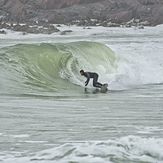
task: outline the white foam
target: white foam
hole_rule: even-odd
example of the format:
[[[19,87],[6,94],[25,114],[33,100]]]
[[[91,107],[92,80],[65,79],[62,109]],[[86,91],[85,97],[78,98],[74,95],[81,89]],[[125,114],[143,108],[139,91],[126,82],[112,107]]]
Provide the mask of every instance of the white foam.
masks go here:
[[[11,135],[12,137],[17,138],[26,138],[31,136],[27,134],[21,134],[19,135]]]
[[[96,141],[72,143],[67,143],[57,147],[50,149],[49,149],[33,154],[33,156],[25,157],[14,157],[13,155],[5,154],[7,155],[1,154],[0,158],[3,162],[7,163],[14,162],[19,162],[23,163],[36,162],[47,163],[52,162],[56,163],[77,162],[81,163],[85,162],[92,163],[92,162],[97,163],[110,163],[118,161],[135,162],[133,161],[146,162],[155,162],[159,163],[163,162],[163,139],[159,138],[144,138],[136,136],[126,136],[128,137],[123,137],[119,139],[114,139],[106,141]]]
[[[156,27],[145,27],[145,29],[138,29],[134,27],[132,28],[125,28],[117,27],[119,28],[107,27],[100,27],[102,26],[86,28],[77,26],[70,26],[60,25],[62,26],[57,28],[60,29],[61,32],[67,30],[72,30],[72,32],[67,35],[61,35],[60,31],[52,34],[29,34],[23,35],[23,33],[22,32],[18,32],[6,29],[2,29],[4,30],[8,33],[0,36],[1,39],[17,39],[17,40],[21,39],[25,39],[44,38],[53,38],[57,36],[62,38],[76,36],[74,37],[81,36],[96,36],[96,35],[100,37],[101,36],[110,36],[112,37],[108,39],[112,39],[113,35],[114,37],[117,36],[119,40],[121,36],[126,36],[126,37],[131,35],[138,36],[146,34],[151,35],[149,34],[156,35],[160,35],[161,32],[163,35],[163,29],[162,27],[163,25],[160,25]]]
[[[117,71],[115,74],[112,74],[113,78],[113,83],[112,81],[111,86],[112,88],[120,86],[126,87],[135,85],[163,83],[163,57],[162,59],[163,47],[162,45],[163,41],[163,30],[162,25],[154,28],[151,27],[147,29],[149,30],[143,30],[142,33],[136,31],[136,33],[132,35],[134,36],[132,37],[123,37],[124,40],[120,40],[120,42],[116,41],[110,44],[108,42],[108,46],[118,55],[119,59],[119,61]]]

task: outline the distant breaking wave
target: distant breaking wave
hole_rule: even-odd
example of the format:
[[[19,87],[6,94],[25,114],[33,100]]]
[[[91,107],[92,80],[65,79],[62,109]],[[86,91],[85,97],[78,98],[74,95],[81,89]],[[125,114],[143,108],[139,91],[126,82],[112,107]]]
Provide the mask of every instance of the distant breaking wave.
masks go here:
[[[102,76],[106,76],[111,73],[116,71],[117,66],[116,63],[117,58],[110,48],[100,43],[93,42],[89,42],[81,41],[83,42],[62,43],[50,44],[46,43],[36,44],[18,44],[13,46],[7,47],[0,49],[0,87],[1,93],[22,93],[36,91],[49,91],[60,92],[68,90],[68,91],[77,89],[81,88],[78,86],[83,86],[83,77],[81,77],[79,73],[80,69],[91,71],[96,71]],[[102,81],[107,80],[102,78],[101,78]]]

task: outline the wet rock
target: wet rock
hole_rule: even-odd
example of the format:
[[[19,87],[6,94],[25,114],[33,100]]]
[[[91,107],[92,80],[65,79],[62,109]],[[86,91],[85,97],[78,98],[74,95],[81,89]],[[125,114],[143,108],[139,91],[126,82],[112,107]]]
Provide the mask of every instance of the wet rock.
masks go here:
[[[137,27],[139,28],[137,29],[144,29],[144,26],[142,25]]]
[[[59,32],[59,28],[58,30],[54,25],[48,24],[45,26],[30,25],[26,24],[22,25],[18,23],[15,26],[13,23],[7,24],[9,23],[1,23],[0,25],[0,29],[4,29],[3,28],[9,29],[15,31],[23,32],[23,36],[24,35],[27,33],[39,34],[40,33],[47,34],[56,33],[54,32]]]
[[[147,21],[143,21],[138,23],[140,24],[138,25],[143,26],[150,26],[151,24]]]
[[[6,28],[4,29],[10,29],[10,25],[4,22],[3,22],[1,23],[0,24],[0,29]]]
[[[66,35],[68,33],[74,32],[71,30],[65,30],[60,33],[62,35]]]
[[[109,22],[106,24],[106,27],[120,27],[120,24]]]
[[[30,27],[27,25],[23,25],[17,24],[13,26],[13,30],[15,31],[19,31],[24,32],[28,31]]]
[[[22,35],[27,35],[29,33],[23,32]]]
[[[0,34],[6,34],[8,33],[4,30],[0,30]]]
[[[59,24],[55,26],[60,27],[62,26]]]

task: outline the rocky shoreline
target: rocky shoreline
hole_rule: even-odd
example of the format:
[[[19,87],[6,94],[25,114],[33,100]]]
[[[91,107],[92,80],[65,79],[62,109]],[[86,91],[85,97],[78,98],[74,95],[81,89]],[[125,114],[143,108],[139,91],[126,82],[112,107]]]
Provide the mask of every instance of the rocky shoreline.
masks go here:
[[[0,34],[4,34],[6,33],[4,29],[10,29],[10,30],[23,32],[23,34],[32,33],[39,34],[37,33],[49,34],[60,31],[54,24],[74,25],[86,27],[93,26],[116,27],[130,27],[134,26],[142,29],[146,26],[154,26],[159,24],[163,24],[163,0],[34,0],[0,0]],[[62,34],[66,34],[68,32],[62,32]]]
[[[50,24],[47,24],[42,26],[36,25],[22,24],[16,23],[18,24],[14,24],[11,22],[5,23],[7,22],[2,22],[0,25],[0,34],[6,34],[5,28],[6,29],[14,31],[21,32],[22,32],[23,35],[25,35],[29,33],[34,34],[41,34],[39,33],[46,34],[51,34],[57,32],[59,32],[59,28],[58,30],[54,25]]]
[[[61,31],[57,28],[61,26],[62,25],[57,25],[46,23],[48,24],[42,23],[44,24],[28,24],[30,23],[24,24],[18,24],[20,23],[15,24],[12,22],[1,22],[0,25],[0,34],[7,34],[6,29],[19,32],[22,32],[23,35],[29,34],[50,34],[58,32],[60,32],[61,35],[65,35],[68,33],[74,32],[70,30]],[[80,26],[87,29],[92,27],[93,26],[113,27],[121,27],[125,28],[136,27],[139,29],[144,29],[145,26],[149,26],[151,24],[147,21],[142,22],[138,19],[133,19],[125,23],[115,23],[104,21],[102,23],[101,19],[99,22],[97,19],[91,19],[90,21],[86,20],[81,20],[83,21],[78,20],[74,22],[66,24],[65,25],[69,26],[73,25]]]

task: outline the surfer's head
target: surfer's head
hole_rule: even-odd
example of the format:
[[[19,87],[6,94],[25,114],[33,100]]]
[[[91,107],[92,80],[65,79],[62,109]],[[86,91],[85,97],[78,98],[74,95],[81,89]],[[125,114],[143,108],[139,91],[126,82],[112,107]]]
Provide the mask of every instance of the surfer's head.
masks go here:
[[[80,74],[83,75],[84,75],[84,70],[80,70]]]

